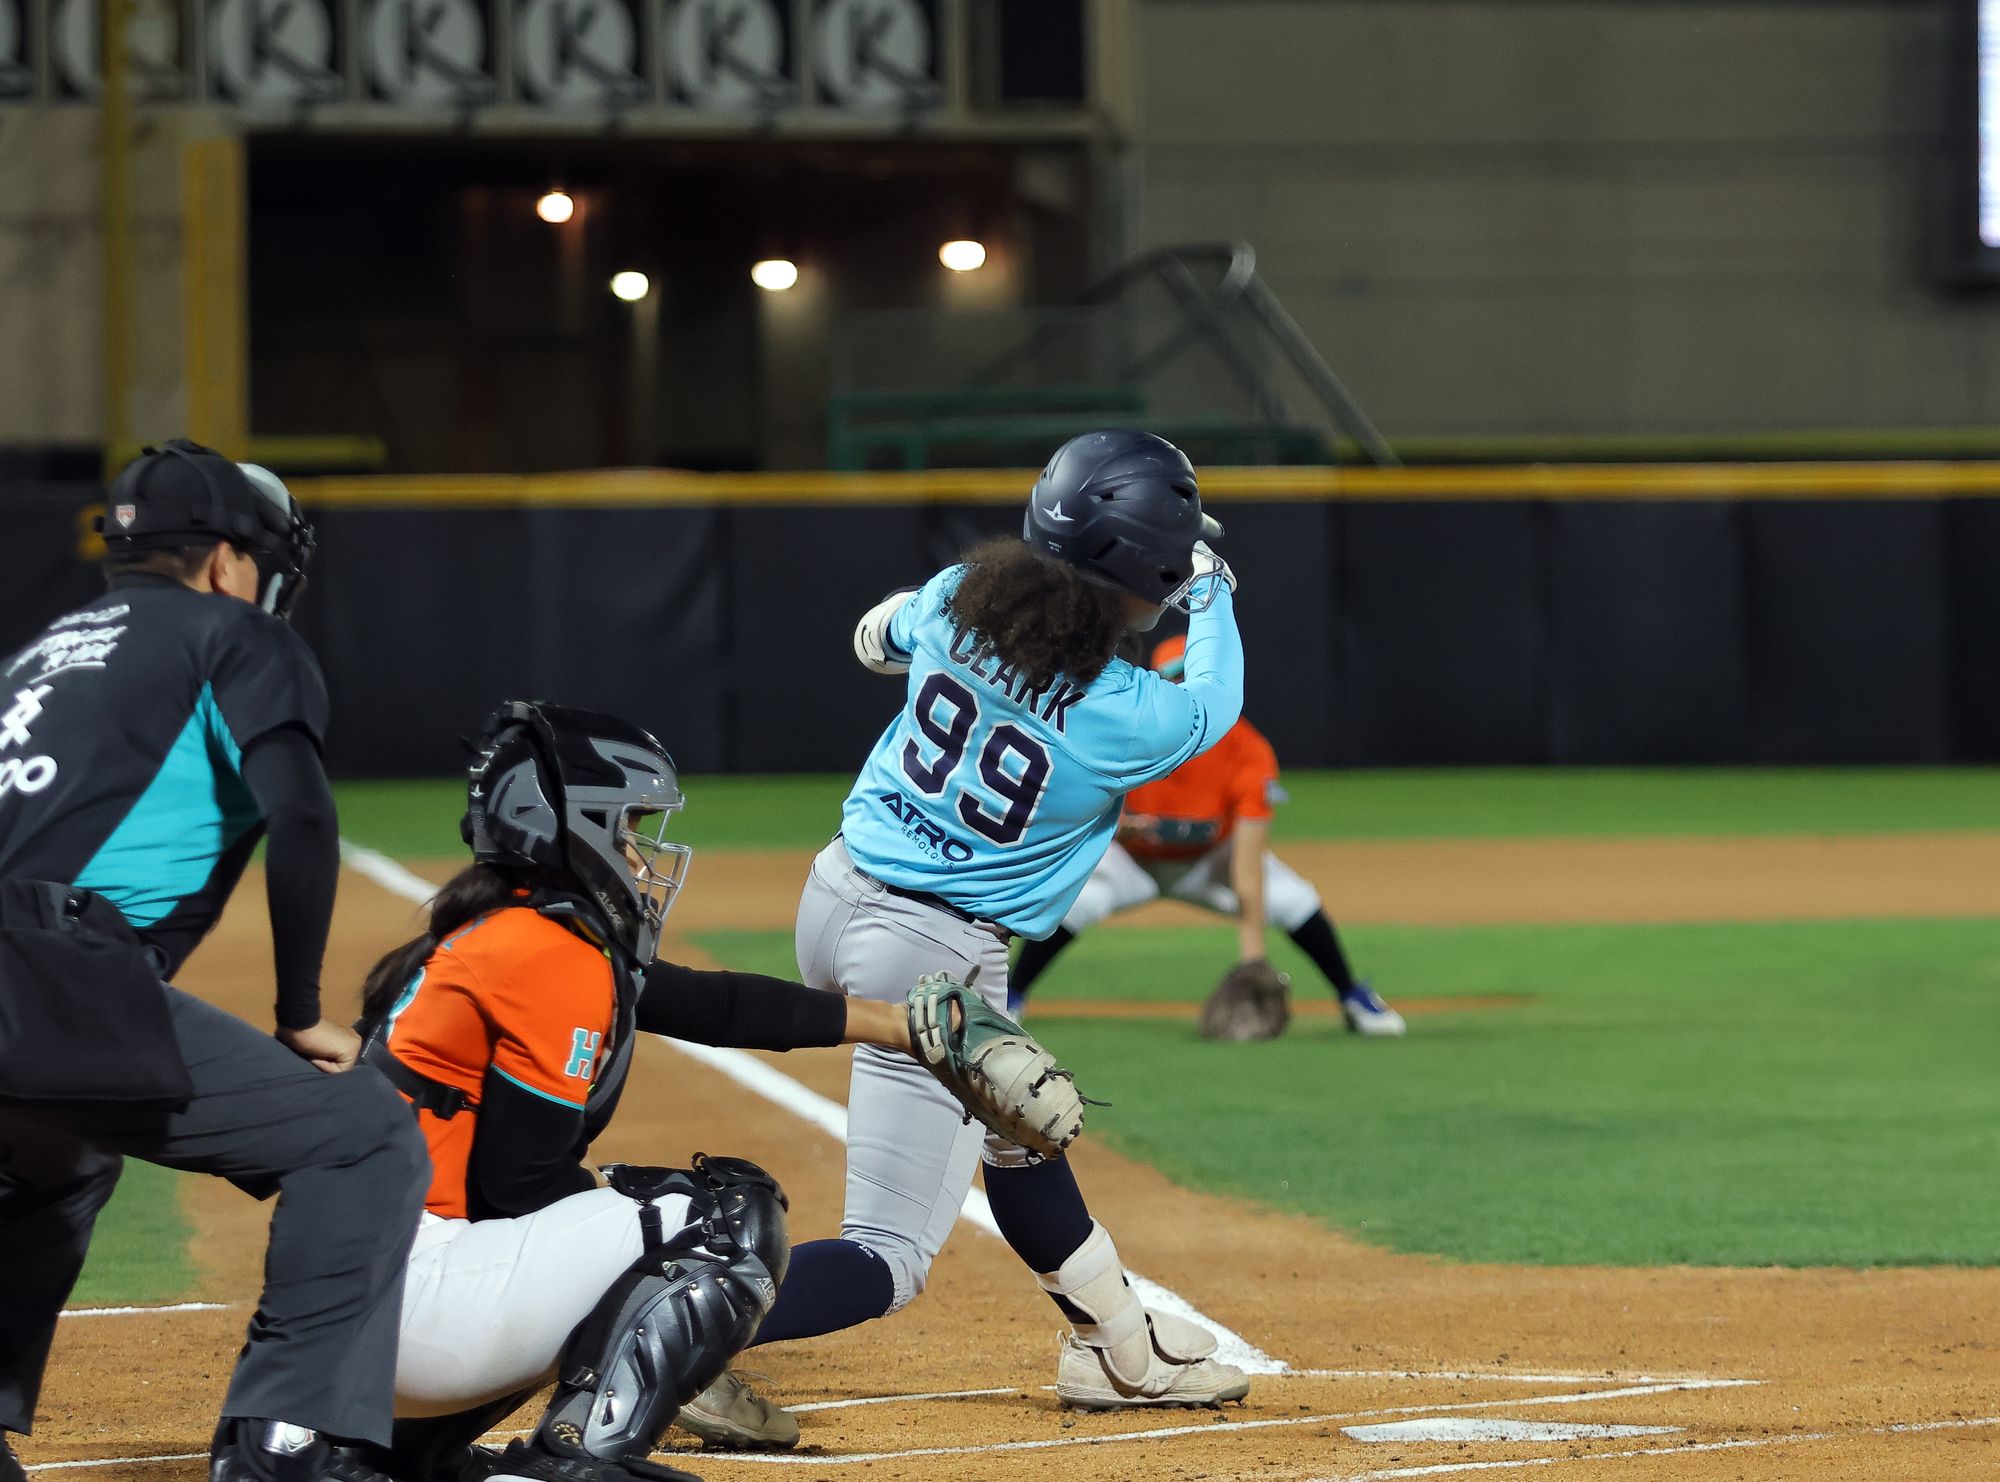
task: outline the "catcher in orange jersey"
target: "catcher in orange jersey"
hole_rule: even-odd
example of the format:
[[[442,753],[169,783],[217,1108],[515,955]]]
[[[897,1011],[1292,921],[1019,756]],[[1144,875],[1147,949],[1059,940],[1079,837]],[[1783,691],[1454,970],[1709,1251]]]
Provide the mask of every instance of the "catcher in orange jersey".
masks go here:
[[[589,1164],[589,1146],[609,1121],[632,1066],[636,1034],[766,1050],[863,1043],[913,1054],[925,984],[904,1005],[855,999],[752,973],[692,970],[657,957],[661,931],[692,854],[668,834],[684,801],[672,759],[651,735],[611,715],[512,701],[489,718],[470,772],[464,834],[473,858],[430,902],[428,930],[378,961],[363,991],[364,1058],[412,1103],[434,1172],[403,1285],[391,1444],[340,1453],[337,1476],[414,1482],[696,1482],[686,1473],[647,1459],[670,1422],[718,1445],[791,1446],[798,1425],[725,1370],[754,1337],[790,1267],[784,1196],[770,1176],[743,1160],[695,1155],[691,1169]],[[558,1382],[533,1433],[497,1453],[471,1443],[551,1378]],[[956,1085],[927,1053],[930,1074]]]
[[[1010,1009],[1018,1012],[1036,979],[1074,937],[1107,917],[1164,895],[1237,918],[1240,967],[1265,967],[1265,925],[1278,926],[1313,960],[1337,994],[1349,1029],[1365,1036],[1402,1036],[1406,1021],[1354,974],[1316,889],[1268,849],[1273,804],[1283,800],[1275,754],[1268,740],[1246,720],[1239,720],[1220,742],[1161,779],[1129,793],[1117,835],[1057,930],[1046,939],[1025,941],[1012,971]],[[1150,665],[1166,678],[1180,678],[1186,642],[1177,636],[1157,645]]]

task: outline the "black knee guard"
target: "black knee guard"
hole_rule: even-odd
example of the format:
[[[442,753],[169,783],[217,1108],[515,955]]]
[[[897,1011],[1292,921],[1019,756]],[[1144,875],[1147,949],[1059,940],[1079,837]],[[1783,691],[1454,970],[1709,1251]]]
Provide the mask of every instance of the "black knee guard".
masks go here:
[[[650,1453],[681,1407],[715,1380],[749,1341],[774,1299],[789,1258],[785,1199],[775,1182],[752,1163],[697,1156],[695,1171],[614,1166],[604,1169],[610,1185],[638,1201],[649,1249],[615,1284],[565,1344],[556,1391],[535,1434],[535,1444],[559,1455],[617,1461],[642,1459]],[[689,1197],[689,1227],[664,1241],[654,1199],[677,1193]]]
[[[751,1161],[696,1153],[692,1162],[712,1194],[712,1212],[707,1218],[711,1236],[711,1248],[719,1250],[724,1235],[739,1253],[762,1264],[774,1285],[782,1283],[789,1266],[788,1199],[774,1178]]]

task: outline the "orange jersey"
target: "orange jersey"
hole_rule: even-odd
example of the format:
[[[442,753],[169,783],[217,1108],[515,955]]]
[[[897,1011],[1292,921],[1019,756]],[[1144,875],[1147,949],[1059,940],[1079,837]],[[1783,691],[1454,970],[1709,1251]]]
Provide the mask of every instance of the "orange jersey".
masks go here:
[[[478,1105],[489,1070],[535,1096],[582,1109],[610,1052],[616,1008],[613,968],[604,953],[558,923],[527,907],[508,907],[475,921],[439,944],[390,1010],[386,1032],[389,1049],[414,1072],[466,1093],[468,1105],[450,1119],[420,1109],[418,1119],[429,1146],[434,1172],[426,1208],[444,1218],[468,1219],[467,1171],[478,1120]]]
[[[1136,857],[1164,860],[1195,858],[1228,839],[1239,820],[1271,818],[1279,770],[1274,751],[1267,739],[1246,720],[1240,720],[1213,748],[1190,759],[1164,778],[1133,790],[1126,798],[1117,841]]]

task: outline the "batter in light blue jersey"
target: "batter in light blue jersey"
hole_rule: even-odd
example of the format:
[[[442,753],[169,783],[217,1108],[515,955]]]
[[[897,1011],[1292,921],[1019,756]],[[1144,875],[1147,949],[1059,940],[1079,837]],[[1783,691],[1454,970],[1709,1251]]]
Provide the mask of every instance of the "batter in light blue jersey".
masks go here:
[[[857,657],[875,672],[906,675],[902,708],[875,746],[843,808],[842,833],[816,860],[802,897],[795,944],[804,981],[859,997],[899,1003],[923,973],[971,974],[991,1004],[1005,1003],[1010,935],[1042,938],[1058,925],[1111,840],[1125,792],[1163,775],[1223,737],[1241,712],[1242,654],[1233,616],[1233,574],[1203,541],[1221,528],[1202,515],[1193,468],[1174,446],[1144,433],[1113,431],[1077,437],[1058,451],[1032,491],[1021,540],[988,541],[917,589],[895,594],[864,616],[855,634]],[[855,1053],[849,1099],[848,1185],[841,1238],[796,1246],[789,1275],[757,1339],[763,1343],[833,1331],[897,1310],[919,1294],[984,1155],[987,1193],[1000,1231],[1069,1321],[1057,1372],[1057,1395],[1073,1407],[1211,1406],[1247,1395],[1246,1375],[1214,1358],[1215,1338],[1193,1323],[1142,1307],[1107,1231],[1092,1219],[1066,1160],[1041,1161],[967,1123],[956,1101],[907,1055],[865,1047]],[[1113,657],[1121,638],[1152,627],[1169,605],[1191,614],[1185,681],[1179,686]]]
[[[1044,938],[1060,922],[1112,838],[1124,793],[1166,774],[1225,734],[1241,712],[1242,656],[1227,585],[1191,622],[1185,687],[1115,657],[1087,688],[1063,677],[1042,691],[955,620],[949,603],[967,568],[948,568],[898,605],[883,628],[884,655],[909,667],[906,705],[878,742],[843,809],[842,834],[854,862],[884,884],[929,893],[1025,938]]]

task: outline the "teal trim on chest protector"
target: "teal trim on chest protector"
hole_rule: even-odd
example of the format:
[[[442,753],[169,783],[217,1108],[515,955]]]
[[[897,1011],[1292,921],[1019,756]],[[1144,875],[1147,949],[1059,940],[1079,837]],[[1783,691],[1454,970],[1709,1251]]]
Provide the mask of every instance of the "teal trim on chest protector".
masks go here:
[[[181,901],[197,894],[207,884],[220,857],[259,821],[256,802],[240,775],[241,751],[224,722],[210,685],[204,684],[191,715],[169,750],[152,782],[73,883],[107,897],[135,928],[144,928],[165,919]]]

